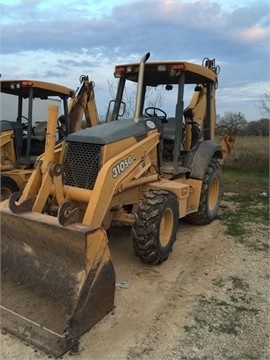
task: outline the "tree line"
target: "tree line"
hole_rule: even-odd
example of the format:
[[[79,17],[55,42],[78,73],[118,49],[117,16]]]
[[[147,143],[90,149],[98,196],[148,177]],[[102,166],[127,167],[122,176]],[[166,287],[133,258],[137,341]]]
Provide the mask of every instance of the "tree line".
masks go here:
[[[216,134],[221,134],[225,131],[231,131],[237,129],[240,135],[246,135],[265,136],[269,136],[270,114],[270,90],[261,95],[260,100],[258,104],[258,108],[260,112],[263,117],[256,121],[252,121],[248,122],[243,114],[239,112],[238,113],[232,112],[227,112],[222,116],[217,115],[217,123]]]
[[[254,136],[269,136],[269,131],[270,119],[265,117],[260,119],[256,121],[247,121],[244,116],[241,112],[235,113],[237,112],[226,112],[223,116],[217,115],[217,121],[216,134],[219,135],[223,134],[224,132],[228,132],[232,131],[236,129],[238,130],[239,135]]]

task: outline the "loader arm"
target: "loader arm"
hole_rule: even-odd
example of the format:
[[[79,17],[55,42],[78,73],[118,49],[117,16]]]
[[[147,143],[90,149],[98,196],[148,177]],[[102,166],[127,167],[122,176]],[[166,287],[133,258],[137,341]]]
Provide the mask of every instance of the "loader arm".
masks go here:
[[[23,211],[31,210],[37,212],[42,212],[52,187],[55,181],[58,191],[63,188],[59,184],[59,176],[62,175],[61,170],[54,161],[55,153],[56,134],[58,113],[59,109],[57,105],[49,105],[48,112],[48,117],[45,147],[45,153],[37,163],[35,168],[32,173],[28,182],[25,187],[21,196],[20,193],[13,193],[9,200],[9,206],[12,211],[16,213]],[[57,198],[60,198],[59,194]]]
[[[149,154],[152,150],[156,148],[159,141],[160,135],[156,130],[148,133],[148,136],[144,139],[111,159],[105,163],[99,172],[95,185],[82,222],[85,225],[90,225],[96,227],[101,227],[106,214],[110,209],[110,204],[114,195],[121,192],[124,188],[128,188],[132,187],[132,181],[134,181],[134,187],[139,175],[141,175],[147,171],[152,164]],[[120,164],[122,163],[126,164],[123,172],[120,168]],[[145,183],[150,181],[146,175],[144,178]],[[158,174],[156,174],[156,178],[158,178]]]

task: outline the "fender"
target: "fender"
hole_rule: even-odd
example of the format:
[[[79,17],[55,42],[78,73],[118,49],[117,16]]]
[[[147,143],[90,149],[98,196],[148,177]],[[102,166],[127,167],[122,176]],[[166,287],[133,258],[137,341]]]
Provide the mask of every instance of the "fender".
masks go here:
[[[212,158],[222,159],[223,157],[222,147],[217,143],[210,140],[206,140],[200,144],[194,155],[193,159],[191,163],[191,168],[190,177],[196,179],[203,180],[205,173],[207,169],[208,165]]]

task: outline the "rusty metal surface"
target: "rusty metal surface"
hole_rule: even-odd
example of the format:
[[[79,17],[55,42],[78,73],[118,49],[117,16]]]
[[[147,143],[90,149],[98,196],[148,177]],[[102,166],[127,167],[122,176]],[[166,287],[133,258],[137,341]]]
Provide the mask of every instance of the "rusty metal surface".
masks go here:
[[[61,227],[56,220],[44,215],[31,213],[19,216],[6,210],[1,213],[2,236],[1,241],[1,326],[12,333],[52,355],[59,356],[75,346],[80,336],[112,310],[114,304],[115,282],[115,275],[107,244],[107,239],[102,231],[98,229],[93,230],[88,227],[72,226],[68,228]],[[89,264],[89,255],[90,247],[94,260]],[[92,241],[92,237],[99,240]]]

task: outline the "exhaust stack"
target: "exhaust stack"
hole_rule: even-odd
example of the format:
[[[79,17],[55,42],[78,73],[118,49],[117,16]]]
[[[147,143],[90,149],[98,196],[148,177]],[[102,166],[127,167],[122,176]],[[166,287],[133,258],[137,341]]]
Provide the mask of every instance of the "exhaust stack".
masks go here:
[[[136,99],[136,106],[135,111],[134,122],[139,122],[139,119],[141,107],[141,101],[143,88],[144,76],[144,70],[146,61],[148,60],[150,56],[150,52],[147,52],[142,58],[140,63],[138,79],[138,83]]]

